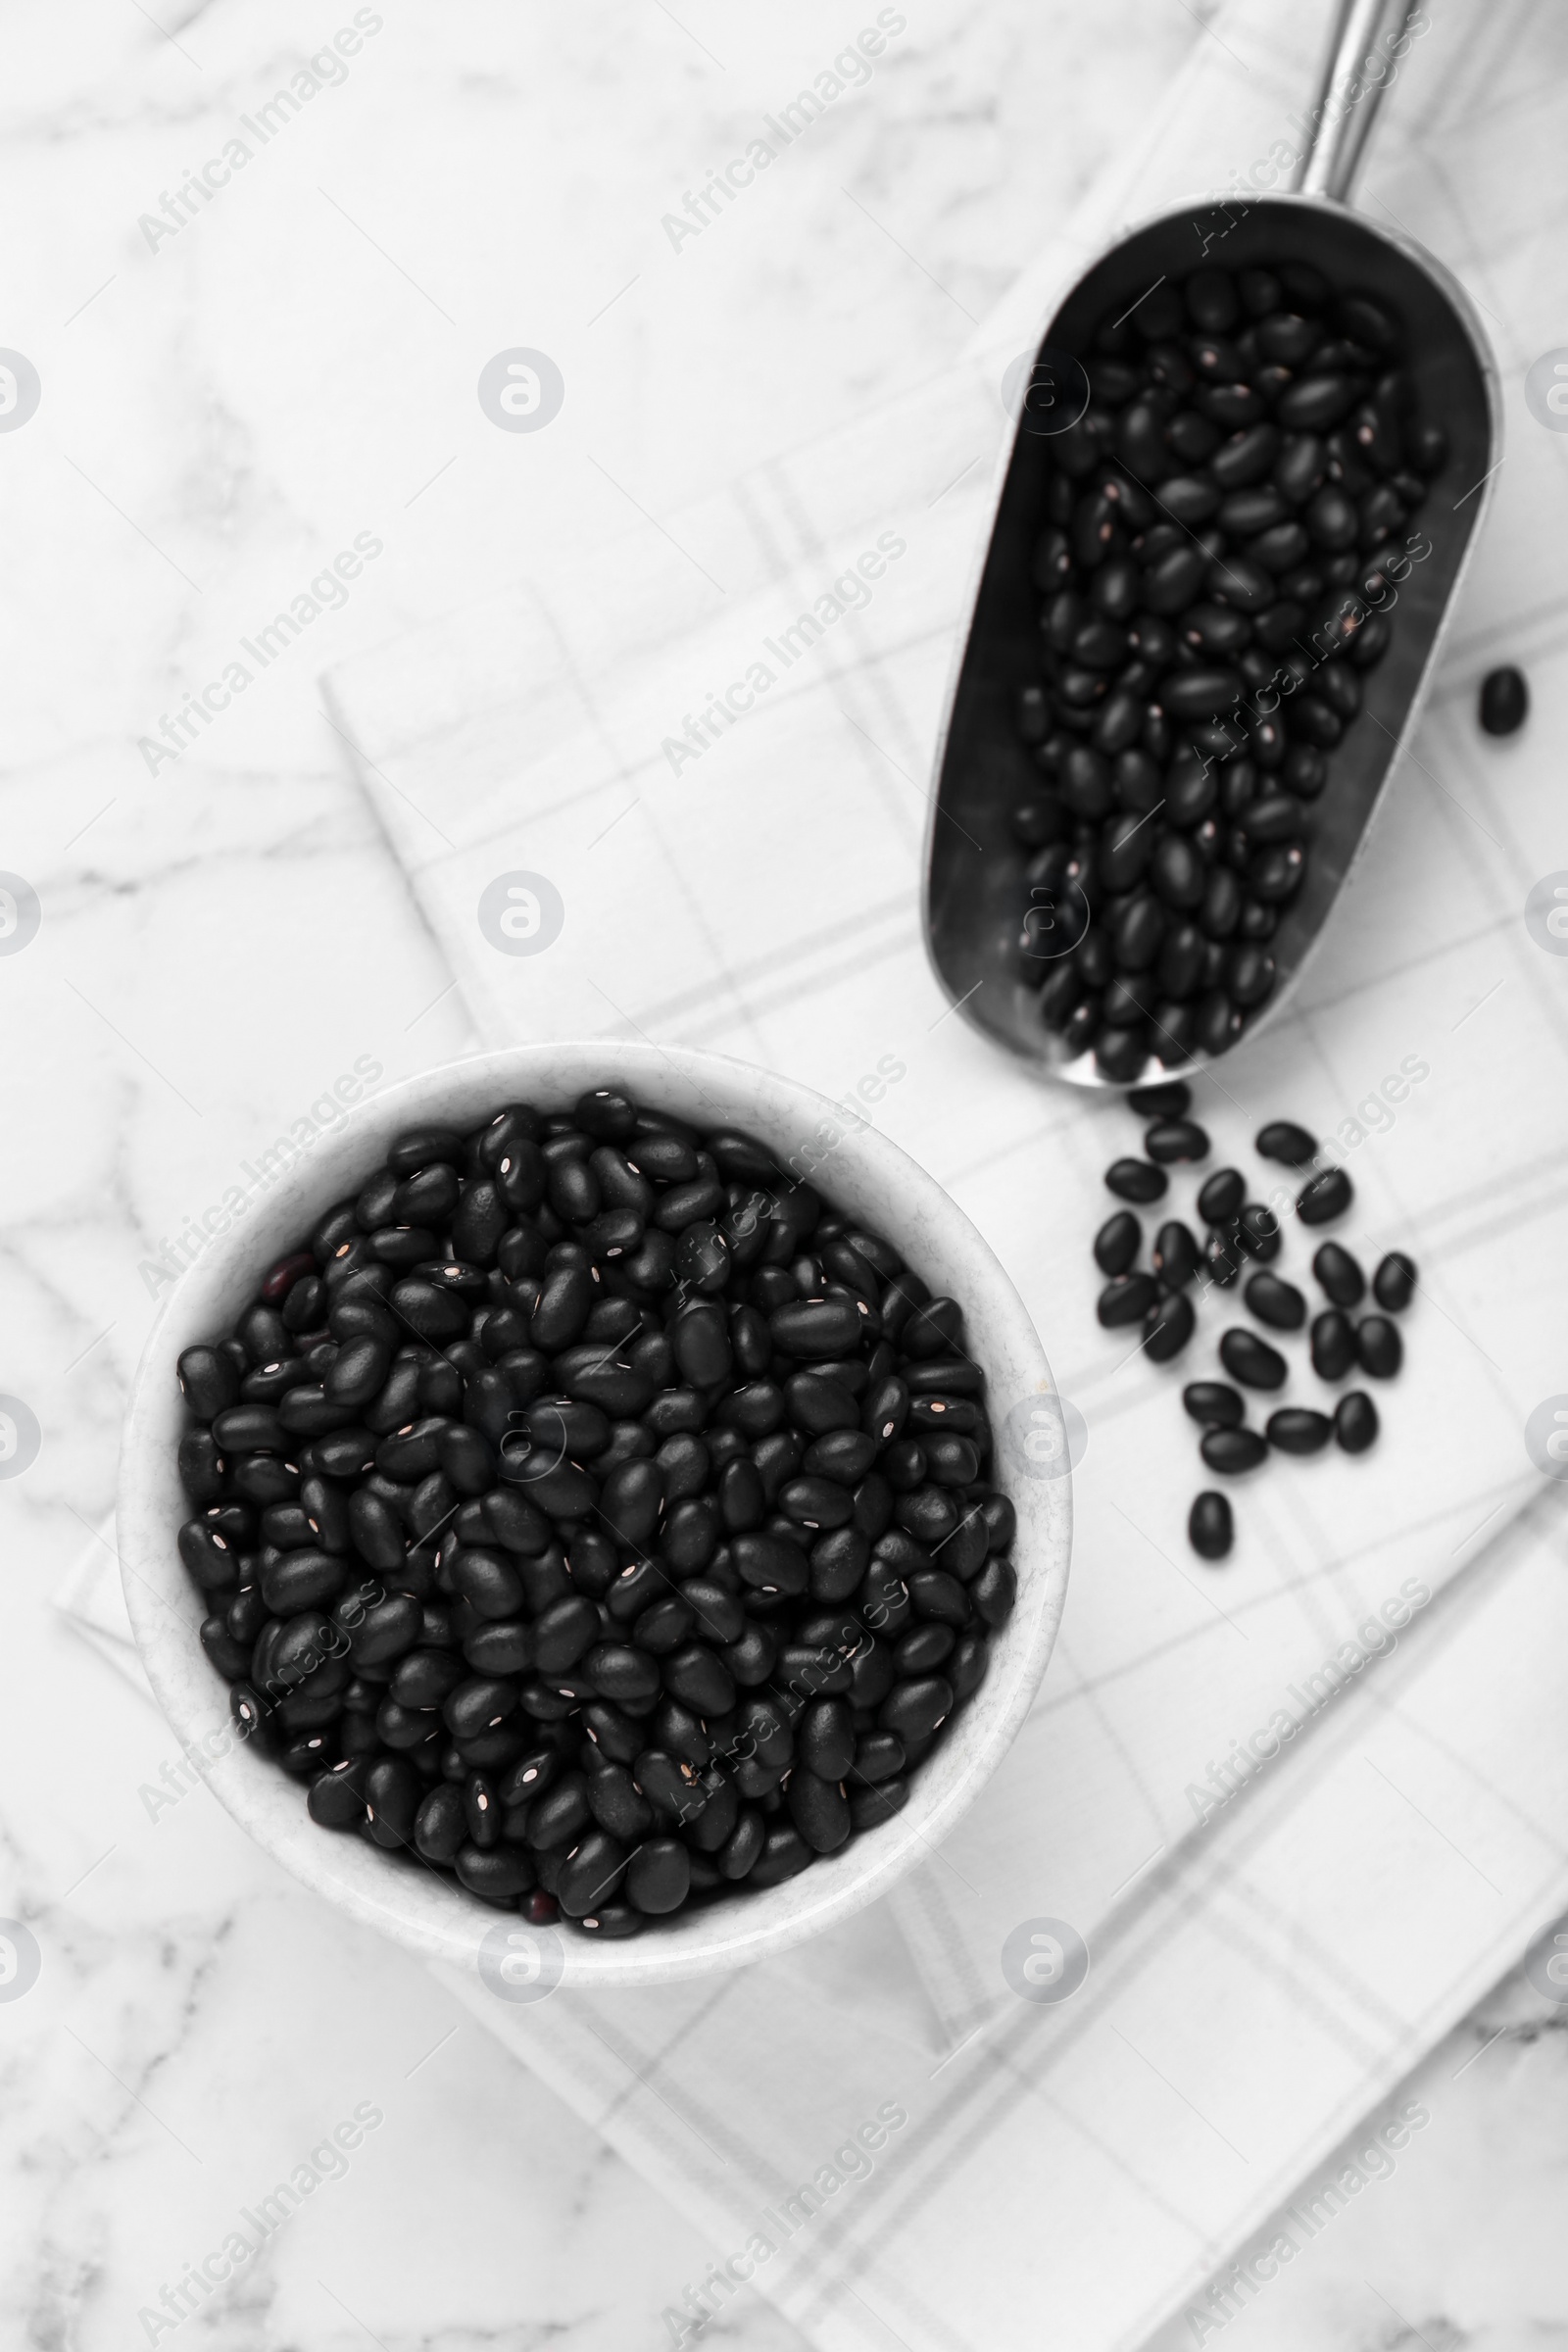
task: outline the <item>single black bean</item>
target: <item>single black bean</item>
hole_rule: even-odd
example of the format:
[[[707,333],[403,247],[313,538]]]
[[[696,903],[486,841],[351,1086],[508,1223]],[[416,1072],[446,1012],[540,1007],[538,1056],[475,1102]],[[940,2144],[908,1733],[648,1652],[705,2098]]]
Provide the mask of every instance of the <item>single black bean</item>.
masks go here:
[[[1245,1419],[1245,1401],[1236,1390],[1223,1383],[1200,1382],[1189,1385],[1183,1392],[1184,1408],[1194,1420],[1206,1427],[1237,1427]]]
[[[1510,664],[1491,670],[1483,680],[1479,698],[1479,720],[1484,731],[1494,736],[1512,734],[1523,724],[1528,714],[1530,699],[1528,684],[1521,670]]]
[[[627,1869],[626,1898],[640,1912],[652,1916],[663,1916],[678,1910],[686,1899],[692,1883],[692,1858],[687,1846],[676,1837],[645,1838],[633,1854]]]
[[[1256,1432],[1245,1427],[1217,1427],[1206,1430],[1200,1442],[1200,1451],[1206,1466],[1223,1475],[1240,1475],[1258,1466],[1266,1457],[1268,1449],[1265,1440]]]
[[[556,1890],[563,1911],[568,1918],[582,1920],[599,1906],[609,1906],[625,1873],[630,1856],[624,1844],[597,1827],[587,1832],[566,1856]]]
[[[1102,1272],[1109,1276],[1125,1274],[1135,1262],[1142,1243],[1142,1228],[1136,1216],[1126,1210],[1115,1213],[1101,1229],[1094,1243],[1095,1259]]]
[[[1210,1231],[1205,1240],[1203,1258],[1207,1284],[1214,1287],[1229,1288],[1240,1278],[1243,1262],[1243,1253],[1238,1237],[1239,1227],[1233,1223],[1223,1228]]]
[[[1146,1132],[1145,1147],[1151,1160],[1163,1165],[1200,1160],[1208,1155],[1209,1140],[1203,1129],[1190,1120],[1159,1121]]]
[[[1353,1256],[1339,1244],[1328,1241],[1320,1246],[1313,1257],[1313,1271],[1322,1289],[1336,1307],[1350,1308],[1358,1304],[1365,1292],[1365,1281],[1361,1268]]]
[[[1245,1387],[1262,1390],[1274,1390],[1284,1385],[1288,1369],[1284,1356],[1251,1332],[1238,1326],[1226,1332],[1221,1338],[1219,1351],[1222,1363],[1231,1376]]]
[[[1311,1179],[1297,1198],[1297,1213],[1304,1224],[1315,1226],[1328,1222],[1344,1213],[1349,1207],[1354,1191],[1347,1173],[1342,1168],[1330,1167]]]
[[[1279,1255],[1282,1246],[1282,1237],[1278,1220],[1271,1208],[1262,1203],[1250,1203],[1244,1206],[1236,1222],[1235,1232],[1239,1247],[1247,1254],[1265,1264],[1272,1262]]]
[[[1275,1329],[1290,1331],[1300,1329],[1306,1320],[1306,1299],[1295,1286],[1270,1273],[1260,1272],[1249,1277],[1244,1294],[1249,1309],[1262,1322]]]
[[[1332,1433],[1332,1423],[1327,1415],[1307,1408],[1290,1407],[1276,1410],[1265,1423],[1268,1443],[1280,1451],[1300,1455],[1314,1453],[1326,1446]]]
[[[1378,1415],[1372,1399],[1363,1392],[1349,1392],[1341,1398],[1334,1414],[1333,1425],[1335,1439],[1342,1449],[1352,1454],[1363,1452],[1375,1442],[1379,1429]]]
[[[797,1728],[795,1743],[800,1762],[824,1781],[835,1783],[844,1781],[856,1761],[857,1742],[853,1714],[848,1700],[842,1697],[820,1697],[808,1705]]]
[[[1402,1312],[1409,1303],[1417,1283],[1417,1271],[1414,1261],[1405,1253],[1396,1251],[1386,1254],[1375,1271],[1372,1286],[1373,1296],[1379,1306],[1392,1313]]]
[[[848,1798],[842,1786],[819,1776],[799,1763],[790,1774],[787,1796],[790,1818],[797,1832],[813,1852],[826,1853],[837,1850],[850,1837],[852,1830]]]
[[[1239,1171],[1227,1168],[1217,1171],[1206,1180],[1198,1197],[1198,1211],[1208,1226],[1225,1226],[1236,1218],[1241,1210],[1245,1200],[1245,1181]]]
[[[423,1784],[414,1766],[401,1756],[388,1755],[373,1760],[365,1776],[366,1818],[368,1835],[375,1843],[387,1847],[408,1846],[414,1841],[416,1817],[423,1794]]]
[[[1210,1490],[1200,1494],[1195,1499],[1190,1512],[1188,1526],[1189,1540],[1194,1549],[1204,1559],[1217,1560],[1228,1555],[1234,1544],[1234,1527],[1232,1511],[1228,1498],[1219,1492]]]
[[[1288,1121],[1270,1122],[1260,1130],[1255,1139],[1255,1148],[1262,1156],[1293,1167],[1304,1166],[1310,1163],[1316,1151],[1314,1139],[1303,1129]]]
[[[1186,1346],[1193,1335],[1196,1319],[1192,1302],[1183,1291],[1173,1291],[1166,1294],[1147,1317],[1145,1323],[1144,1351],[1152,1362],[1165,1362],[1173,1359]]]
[[[934,1732],[951,1712],[954,1701],[952,1686],[939,1675],[900,1683],[883,1702],[878,1712],[878,1728],[903,1740],[906,1745]]]
[[[1178,1219],[1162,1224],[1156,1234],[1152,1252],[1152,1263],[1156,1276],[1166,1287],[1183,1288],[1196,1278],[1200,1264],[1199,1248],[1191,1230]]]
[[[1356,1333],[1348,1315],[1335,1307],[1313,1318],[1310,1334],[1310,1351],[1313,1368],[1322,1379],[1333,1381],[1343,1378],[1356,1361]]]
[[[1371,1376],[1381,1379],[1393,1378],[1400,1368],[1402,1360],[1402,1342],[1397,1326],[1382,1315],[1365,1316],[1355,1328],[1356,1352],[1361,1368]]]
[[[1121,1328],[1142,1320],[1153,1310],[1158,1302],[1158,1292],[1152,1276],[1140,1273],[1129,1273],[1112,1279],[1101,1293],[1096,1311],[1102,1326],[1108,1329]]]
[[[1181,1119],[1185,1117],[1191,1105],[1191,1091],[1182,1081],[1167,1081],[1131,1091],[1128,1097],[1129,1106],[1136,1115],[1154,1120]]]
[[[210,1422],[239,1400],[241,1376],[233,1360],[220,1349],[198,1346],[186,1349],[179,1356],[176,1369],[182,1394],[194,1412],[204,1421]]]

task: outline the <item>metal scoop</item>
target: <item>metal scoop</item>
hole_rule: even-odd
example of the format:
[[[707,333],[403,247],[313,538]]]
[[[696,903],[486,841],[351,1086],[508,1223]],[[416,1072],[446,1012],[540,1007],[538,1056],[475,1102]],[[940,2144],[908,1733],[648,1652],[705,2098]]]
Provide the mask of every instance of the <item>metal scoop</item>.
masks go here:
[[[1385,55],[1417,12],[1402,0],[1343,0],[1313,120],[1316,133],[1290,194],[1192,204],[1160,215],[1096,260],[1063,301],[1044,333],[1035,381],[1060,379],[1062,355],[1089,353],[1098,324],[1128,312],[1161,280],[1185,278],[1201,261],[1230,270],[1293,261],[1317,265],[1336,286],[1367,291],[1401,317],[1422,416],[1445,427],[1449,451],[1418,518],[1432,548],[1399,584],[1389,652],[1364,677],[1364,709],[1329,758],[1329,783],[1312,808],[1306,876],[1269,943],[1278,973],[1270,1002],[1244,1033],[1251,1038],[1277,1020],[1357,855],[1402,740],[1413,729],[1449,608],[1486,505],[1501,440],[1496,368],[1471,303],[1446,270],[1412,241],[1349,213],[1344,200],[1363,152],[1381,88],[1363,71],[1377,49]],[[1054,963],[1020,956],[1020,932],[1033,925],[1043,958],[1071,946],[1085,918],[1058,905],[1032,906],[1025,853],[1014,843],[1007,820],[1021,770],[1015,716],[1019,686],[1039,679],[1039,590],[1030,583],[1030,557],[1042,520],[1055,417],[1024,407],[938,745],[938,786],[928,832],[924,921],[928,952],[941,985],[972,1024],[1054,1077],[1088,1087],[1112,1087],[1088,1052],[1073,1057],[1042,1021],[1038,989]],[[1208,1057],[1198,1054],[1167,1066],[1152,1058],[1131,1085],[1201,1068]]]

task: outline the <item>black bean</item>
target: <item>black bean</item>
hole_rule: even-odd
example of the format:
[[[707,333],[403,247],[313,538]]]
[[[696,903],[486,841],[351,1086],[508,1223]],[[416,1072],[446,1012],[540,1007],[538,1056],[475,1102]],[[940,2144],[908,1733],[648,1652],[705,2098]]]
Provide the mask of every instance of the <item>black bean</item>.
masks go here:
[[[814,1853],[833,1852],[849,1838],[852,1829],[848,1799],[843,1787],[798,1764],[790,1774],[787,1792],[789,1815],[797,1832]]]
[[[1208,1137],[1202,1128],[1188,1119],[1157,1122],[1145,1133],[1145,1148],[1151,1160],[1163,1165],[1200,1160],[1206,1156],[1209,1149]]]
[[[1356,1327],[1355,1337],[1357,1360],[1364,1371],[1380,1380],[1394,1377],[1400,1368],[1402,1360],[1402,1342],[1397,1326],[1382,1315],[1365,1316]]]
[[[1356,1360],[1356,1344],[1355,1331],[1348,1315],[1336,1308],[1331,1308],[1313,1318],[1310,1334],[1310,1351],[1313,1368],[1321,1378],[1332,1381],[1341,1379],[1349,1371]]]
[[[1121,1328],[1142,1320],[1155,1308],[1159,1294],[1152,1276],[1141,1273],[1129,1273],[1112,1279],[1102,1291],[1097,1309],[1099,1320],[1105,1329]]]
[[[1255,1137],[1255,1148],[1262,1156],[1293,1167],[1301,1167],[1310,1163],[1316,1151],[1315,1140],[1303,1129],[1288,1121],[1274,1121],[1264,1126]]]
[[[1332,1166],[1312,1178],[1297,1198],[1297,1213],[1304,1224],[1314,1226],[1328,1222],[1344,1213],[1349,1207],[1353,1195],[1351,1183],[1344,1169]]]
[[[1308,1408],[1289,1407],[1276,1410],[1265,1423],[1268,1443],[1280,1451],[1300,1455],[1314,1453],[1326,1446],[1332,1433],[1332,1425],[1328,1416]]]
[[[1225,1369],[1245,1387],[1272,1391],[1284,1385],[1288,1369],[1285,1359],[1274,1348],[1248,1330],[1238,1327],[1227,1331],[1221,1338],[1218,1350]]]
[[[1414,1262],[1406,1253],[1396,1251],[1387,1254],[1380,1262],[1373,1277],[1372,1292],[1377,1304],[1391,1313],[1402,1312],[1409,1303],[1416,1286],[1417,1270]]]
[[[1211,1560],[1221,1559],[1229,1554],[1234,1543],[1234,1525],[1230,1502],[1224,1494],[1211,1490],[1200,1494],[1194,1500],[1188,1522],[1189,1542],[1200,1557]]]
[[[689,1892],[692,1876],[692,1858],[686,1845],[676,1837],[645,1838],[633,1854],[627,1870],[626,1888],[627,1899],[639,1912],[660,1917],[678,1910]]]
[[[901,1682],[883,1702],[878,1712],[878,1728],[901,1739],[906,1745],[933,1733],[952,1711],[954,1696],[952,1686],[940,1675]]]
[[[1204,1185],[1198,1197],[1198,1213],[1207,1225],[1229,1225],[1241,1212],[1242,1204],[1247,1196],[1247,1188],[1239,1170],[1235,1168],[1217,1168]]]
[[[365,1774],[366,1814],[368,1831],[374,1843],[389,1847],[406,1846],[413,1842],[416,1818],[423,1792],[422,1782],[412,1764],[398,1755],[375,1758]]]
[[[1358,1304],[1365,1291],[1365,1283],[1361,1268],[1353,1256],[1339,1244],[1328,1241],[1320,1246],[1313,1257],[1313,1271],[1322,1289],[1336,1306],[1348,1309]]]
[[[237,1403],[240,1393],[240,1375],[232,1359],[220,1349],[204,1347],[194,1347],[182,1351],[177,1363],[177,1375],[182,1394],[194,1412],[204,1421],[210,1422],[227,1408]]]
[[[1161,1198],[1167,1189],[1168,1179],[1163,1169],[1142,1160],[1124,1158],[1116,1161],[1105,1172],[1105,1183],[1110,1190],[1121,1199],[1140,1204],[1146,1204]]]
[[[1340,1399],[1333,1418],[1333,1429],[1336,1442],[1348,1453],[1356,1454],[1367,1450],[1375,1441],[1379,1431],[1378,1415],[1372,1399],[1363,1392],[1349,1392]]]
[[[1109,1218],[1097,1235],[1094,1246],[1094,1254],[1101,1271],[1109,1277],[1126,1273],[1136,1260],[1142,1242],[1142,1230],[1138,1219],[1129,1211],[1120,1211]],[[896,1434],[902,1423],[902,1416],[887,1434]]]
[[[1265,1440],[1256,1432],[1245,1427],[1210,1427],[1200,1440],[1200,1452],[1206,1466],[1223,1475],[1240,1475],[1259,1465],[1266,1457],[1268,1449]]]
[[[1528,684],[1521,670],[1510,664],[1491,670],[1483,679],[1479,699],[1479,720],[1484,731],[1496,737],[1511,734],[1523,724],[1528,714],[1530,699]]]
[[[1177,1219],[1161,1226],[1156,1234],[1152,1254],[1152,1261],[1155,1275],[1166,1287],[1183,1288],[1196,1278],[1200,1264],[1198,1244],[1189,1228]],[[1128,1261],[1136,1252],[1136,1241]]]
[[[587,1832],[568,1853],[560,1874],[557,1894],[563,1911],[568,1918],[581,1920],[600,1906],[609,1906],[620,1884],[630,1858],[626,1847],[610,1834],[596,1828]]]
[[[1301,1293],[1291,1284],[1267,1272],[1260,1272],[1250,1277],[1244,1293],[1249,1309],[1263,1323],[1280,1330],[1299,1330],[1306,1320],[1306,1301]]]
[[[1145,1320],[1144,1350],[1151,1361],[1159,1362],[1171,1361],[1187,1345],[1193,1334],[1196,1318],[1192,1303],[1183,1291],[1166,1293]]]
[[[802,1764],[826,1782],[844,1782],[856,1761],[857,1741],[852,1710],[846,1698],[822,1697],[807,1706],[796,1732],[796,1751]]]
[[[1183,1404],[1189,1415],[1204,1427],[1238,1427],[1245,1419],[1245,1401],[1236,1390],[1223,1383],[1201,1382],[1189,1385],[1183,1392]]]
[[[1243,1252],[1264,1264],[1270,1263],[1281,1253],[1282,1238],[1279,1223],[1272,1209],[1261,1203],[1247,1203],[1234,1224],[1237,1243]]]

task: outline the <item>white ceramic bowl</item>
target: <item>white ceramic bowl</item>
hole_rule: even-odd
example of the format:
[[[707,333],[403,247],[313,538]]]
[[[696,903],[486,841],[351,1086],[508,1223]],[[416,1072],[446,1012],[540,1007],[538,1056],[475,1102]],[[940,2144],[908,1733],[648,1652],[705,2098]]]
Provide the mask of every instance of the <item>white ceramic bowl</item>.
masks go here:
[[[332,1203],[360,1190],[401,1129],[432,1121],[466,1130],[512,1100],[562,1110],[591,1086],[609,1084],[702,1126],[740,1125],[785,1156],[815,1137],[811,1180],[838,1203],[885,1234],[931,1286],[962,1302],[970,1350],[986,1370],[1000,1446],[1010,1407],[1054,1391],[1045,1355],[1026,1309],[985,1241],[932,1179],[869,1126],[828,1146],[844,1115],[814,1092],[742,1062],[703,1053],[595,1042],[518,1048],[444,1066],[361,1103],[189,1269],[166,1301],[137,1373],[124,1429],[117,1510],[126,1599],[141,1657],[169,1721],[228,1811],[291,1873],[348,1913],[420,1955],[476,1967],[483,1938],[507,1919],[442,1875],[394,1861],[355,1837],[318,1828],[307,1817],[304,1787],[225,1734],[228,1693],[195,1639],[200,1610],[176,1551],[176,1529],[190,1513],[176,1478],[176,1446],[187,1420],[174,1374],[178,1353],[230,1328],[268,1269]],[[724,1897],[631,1940],[600,1942],[567,1931],[555,1953],[566,1985],[649,1985],[732,1968],[796,1945],[872,1902],[944,1838],[996,1767],[1024,1718],[1050,1654],[1064,1598],[1070,1544],[1069,1479],[1024,1475],[1003,1462],[1017,1515],[1017,1606],[994,1643],[986,1681],[916,1774],[903,1813],[775,1888]]]

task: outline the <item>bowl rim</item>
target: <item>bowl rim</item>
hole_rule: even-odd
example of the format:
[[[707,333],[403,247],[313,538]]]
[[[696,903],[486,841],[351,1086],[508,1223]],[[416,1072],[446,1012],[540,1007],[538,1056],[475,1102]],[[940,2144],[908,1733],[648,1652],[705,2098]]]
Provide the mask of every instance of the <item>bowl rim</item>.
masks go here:
[[[949,1832],[1001,1762],[1030,1707],[1051,1654],[1064,1602],[1071,1542],[1071,1472],[1042,1476],[1031,1464],[1016,1416],[1026,1399],[1056,1396],[1043,1348],[1024,1303],[982,1234],[920,1165],[869,1123],[849,1129],[845,1105],[755,1064],[696,1049],[568,1040],[469,1055],[402,1080],[357,1103],[284,1169],[243,1220],[217,1236],[168,1294],[146,1343],[123,1421],[116,1518],[124,1594],[139,1654],[165,1717],[218,1798],[251,1836],[301,1882],[417,1955],[472,1968],[518,1933],[548,1942],[563,1985],[600,1987],[678,1982],[791,1950],[880,1897]],[[919,1772],[903,1812],[777,1887],[714,1900],[680,1923],[611,1942],[541,1929],[467,1894],[456,1882],[311,1822],[301,1787],[228,1730],[227,1690],[196,1640],[199,1603],[176,1553],[175,1532],[190,1510],[179,1490],[174,1451],[187,1421],[173,1367],[181,1349],[229,1326],[267,1269],[333,1202],[358,1190],[401,1129],[436,1120],[471,1125],[515,1099],[555,1110],[604,1083],[698,1124],[744,1126],[784,1154],[816,1155],[804,1174],[838,1204],[875,1220],[920,1272],[963,1301],[970,1348],[987,1367],[998,1448],[1008,1443],[1018,1598],[1006,1625],[994,1635],[987,1678]],[[1014,1399],[1006,1426],[994,1417],[998,1396]]]

